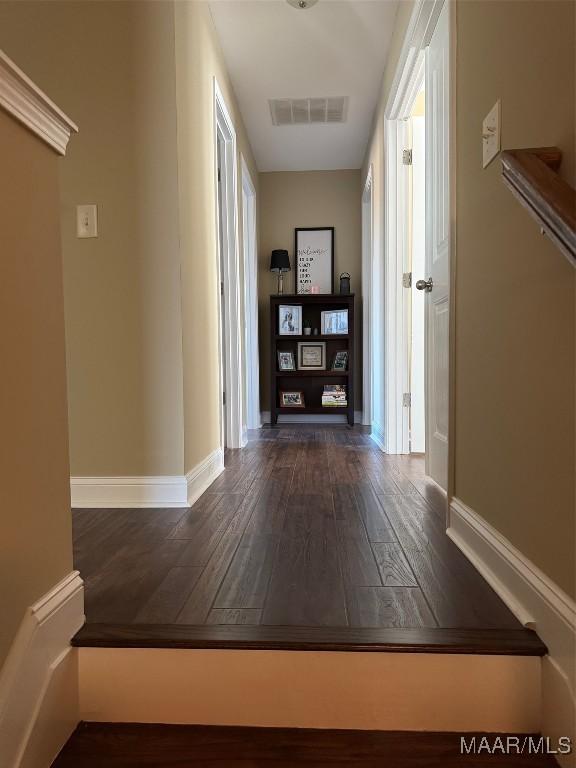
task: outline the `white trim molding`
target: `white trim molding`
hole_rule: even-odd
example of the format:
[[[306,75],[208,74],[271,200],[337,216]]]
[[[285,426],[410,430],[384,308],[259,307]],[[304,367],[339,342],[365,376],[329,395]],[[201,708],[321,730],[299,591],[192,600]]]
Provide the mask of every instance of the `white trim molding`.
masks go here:
[[[522,623],[535,630],[548,649],[549,653],[544,670],[550,679],[549,684],[556,692],[554,701],[551,705],[555,714],[551,721],[572,723],[573,732],[576,721],[576,603],[533,563],[527,558],[497,530],[459,499],[453,498],[450,504],[448,535]],[[543,716],[546,722],[546,705]],[[575,736],[574,732],[566,735]]]
[[[209,487],[221,473],[224,469],[224,452],[222,448],[217,448],[205,459],[190,471],[186,474],[187,498],[187,506],[192,506],[196,501]]]
[[[77,651],[70,646],[71,639],[84,623],[83,584],[77,571],[73,571],[37,602],[28,609],[11,647],[0,676],[0,751],[3,767],[14,768],[36,765],[49,765],[64,744],[79,720],[78,703]]]
[[[153,508],[184,507],[188,506],[187,495],[187,481],[185,476],[125,477],[71,477],[70,481],[71,491],[71,504],[73,508]]]
[[[0,50],[0,106],[28,128],[54,149],[61,155],[65,154],[68,142],[72,133],[78,131],[77,127],[32,81],[4,52]]]
[[[176,476],[106,477],[70,477],[71,494],[71,504],[73,508],[174,508],[191,506],[224,469],[224,456],[223,449],[219,447],[193,468],[185,475]]]
[[[240,251],[238,233],[238,193],[237,144],[235,127],[217,79],[213,79],[214,119],[214,179],[216,239],[219,246],[218,258],[219,284],[218,299],[220,303],[219,319],[220,325],[221,344],[220,378],[223,384],[222,391],[225,395],[225,405],[223,412],[226,427],[222,431],[222,437],[226,448],[242,448],[243,378],[242,358],[243,350],[240,279]],[[219,183],[218,179],[218,138],[222,140],[221,172]],[[220,223],[220,198],[222,202],[222,222]],[[223,318],[221,310],[223,304]]]

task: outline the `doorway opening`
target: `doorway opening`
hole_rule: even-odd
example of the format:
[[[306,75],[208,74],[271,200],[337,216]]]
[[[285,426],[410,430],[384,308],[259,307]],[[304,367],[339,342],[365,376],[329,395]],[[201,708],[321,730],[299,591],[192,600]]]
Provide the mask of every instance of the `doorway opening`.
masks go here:
[[[258,315],[257,250],[256,209],[256,193],[254,185],[244,158],[241,158],[242,174],[242,207],[243,231],[244,300],[244,336],[245,344],[244,367],[244,376],[246,391],[246,424],[248,429],[257,429],[261,427],[259,379]]]
[[[385,416],[384,445],[386,452],[395,454],[424,453],[427,473],[446,491],[448,484],[448,411],[450,206],[449,171],[449,120],[450,116],[449,67],[450,5],[437,0],[429,5],[425,14],[413,16],[385,112],[385,149],[386,165],[384,291],[385,321]]]
[[[241,364],[243,343],[241,330],[240,269],[237,217],[237,157],[235,129],[218,83],[214,79],[215,137],[214,135],[216,195],[217,208],[216,213],[218,252],[219,313],[220,325],[219,333],[221,398],[221,446],[229,448],[241,448],[245,444],[244,431],[242,424],[243,396],[242,368]]]

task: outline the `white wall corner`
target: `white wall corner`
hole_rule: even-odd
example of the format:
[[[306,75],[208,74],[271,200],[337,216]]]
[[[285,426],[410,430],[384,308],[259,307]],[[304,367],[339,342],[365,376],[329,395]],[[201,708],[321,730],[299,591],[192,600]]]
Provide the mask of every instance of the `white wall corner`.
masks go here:
[[[205,459],[188,472],[186,476],[187,492],[187,506],[192,506],[196,501],[207,489],[221,473],[224,469],[224,453],[222,447],[215,450]]]
[[[552,737],[569,736],[576,745],[576,602],[561,589],[497,530],[459,499],[453,498],[450,503],[448,535],[497,593],[519,620],[526,626],[535,630],[550,652],[543,663],[543,733]],[[562,765],[574,765],[574,756],[560,760],[561,756],[557,755]]]
[[[187,478],[183,476],[153,476],[149,477],[71,477],[70,481],[71,493],[71,504],[73,508],[161,508],[184,507],[188,506],[187,495]]]
[[[28,610],[16,635],[0,675],[0,752],[3,768],[32,768],[49,765],[68,738],[79,720],[78,692],[77,653],[70,645],[71,639],[84,623],[83,583],[77,571],[73,571]]]
[[[0,50],[0,105],[10,114],[28,128],[60,154],[64,155],[72,132],[77,132],[78,128],[16,65],[5,53]]]

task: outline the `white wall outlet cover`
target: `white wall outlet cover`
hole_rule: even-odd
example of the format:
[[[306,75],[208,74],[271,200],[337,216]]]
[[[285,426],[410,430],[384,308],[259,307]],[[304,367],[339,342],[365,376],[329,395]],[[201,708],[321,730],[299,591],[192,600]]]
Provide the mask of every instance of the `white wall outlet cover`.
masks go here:
[[[499,99],[485,118],[482,125],[483,168],[486,168],[490,163],[498,154],[501,148],[501,105]]]
[[[95,204],[77,205],[77,238],[93,238],[98,236],[97,219],[97,207]]]

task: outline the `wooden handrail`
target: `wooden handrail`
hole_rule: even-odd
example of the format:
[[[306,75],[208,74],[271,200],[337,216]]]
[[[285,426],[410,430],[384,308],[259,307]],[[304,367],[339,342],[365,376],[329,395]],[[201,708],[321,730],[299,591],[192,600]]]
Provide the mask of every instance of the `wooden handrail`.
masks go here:
[[[502,172],[504,181],[521,203],[528,210],[541,226],[543,233],[547,234],[572,264],[576,267],[576,191],[556,173],[562,160],[562,151],[555,147],[508,150],[501,152]]]

